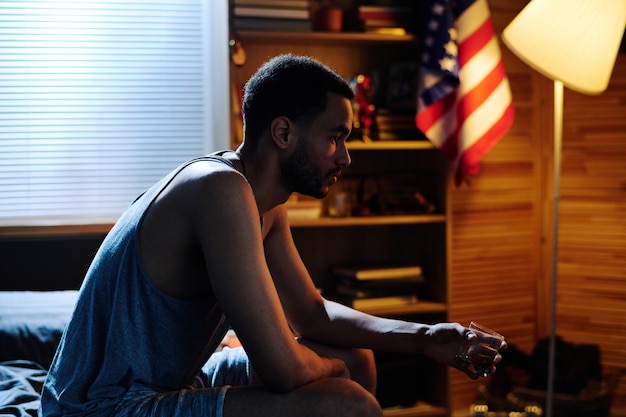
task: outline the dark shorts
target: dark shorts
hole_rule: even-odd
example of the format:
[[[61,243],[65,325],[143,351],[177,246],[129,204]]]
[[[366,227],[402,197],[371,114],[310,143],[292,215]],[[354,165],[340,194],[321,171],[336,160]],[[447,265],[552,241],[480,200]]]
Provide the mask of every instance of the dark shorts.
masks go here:
[[[191,416],[222,417],[224,401],[227,390],[232,386],[250,385],[251,377],[251,368],[246,354],[241,347],[232,349],[227,348],[212,355],[192,385],[182,390],[164,392],[156,390],[152,387],[136,384],[132,386],[119,403],[112,415],[114,417],[174,417]]]

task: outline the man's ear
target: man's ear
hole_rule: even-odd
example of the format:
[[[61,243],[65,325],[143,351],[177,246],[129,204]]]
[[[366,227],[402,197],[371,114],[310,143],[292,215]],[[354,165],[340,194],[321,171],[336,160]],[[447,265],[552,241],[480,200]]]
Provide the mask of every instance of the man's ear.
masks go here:
[[[286,149],[289,145],[290,140],[294,125],[289,118],[283,116],[279,116],[273,120],[270,126],[270,134],[274,142],[278,147],[282,149]]]

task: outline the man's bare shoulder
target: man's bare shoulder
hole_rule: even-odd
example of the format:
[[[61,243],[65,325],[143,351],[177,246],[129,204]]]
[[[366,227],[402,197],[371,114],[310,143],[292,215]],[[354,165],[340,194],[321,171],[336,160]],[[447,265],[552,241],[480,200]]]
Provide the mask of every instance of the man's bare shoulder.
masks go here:
[[[234,168],[221,162],[208,160],[199,160],[183,168],[164,189],[159,199],[166,200],[171,199],[173,204],[181,208],[187,206],[192,209],[204,204],[221,205],[222,203],[227,204],[230,198],[236,198],[242,194],[251,192],[249,185],[241,173]]]
[[[164,189],[148,210],[140,228],[140,236],[142,256],[148,273],[157,286],[169,294],[183,298],[207,292],[209,288],[201,289],[206,283],[206,253],[212,253],[219,257],[222,250],[221,243],[226,239],[232,239],[234,234],[248,223],[254,218],[256,210],[250,188],[246,180],[238,171],[220,162],[198,161],[183,168]],[[233,244],[239,245],[241,238],[237,238]],[[229,259],[222,255],[221,259],[226,263]],[[206,252],[204,256],[198,254]]]

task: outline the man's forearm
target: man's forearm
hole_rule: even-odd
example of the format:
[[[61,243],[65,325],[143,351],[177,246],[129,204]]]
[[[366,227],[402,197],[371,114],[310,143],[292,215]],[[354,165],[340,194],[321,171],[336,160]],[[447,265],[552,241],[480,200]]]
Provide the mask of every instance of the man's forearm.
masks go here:
[[[393,351],[411,353],[421,353],[429,338],[427,334],[430,326],[422,324],[399,320],[383,318],[370,315],[329,300],[324,300],[324,318],[316,321],[316,325],[305,328],[301,335],[321,343],[349,347],[355,347],[386,351]]]

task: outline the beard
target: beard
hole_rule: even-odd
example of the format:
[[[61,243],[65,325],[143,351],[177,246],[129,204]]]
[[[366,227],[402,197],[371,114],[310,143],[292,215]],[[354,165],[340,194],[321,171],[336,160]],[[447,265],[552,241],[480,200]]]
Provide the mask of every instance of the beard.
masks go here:
[[[281,182],[289,189],[294,192],[320,199],[325,197],[328,193],[328,186],[323,185],[325,180],[331,176],[338,173],[339,169],[331,171],[324,175],[320,173],[320,169],[311,161],[305,146],[304,141],[300,140],[293,153],[281,166]]]

